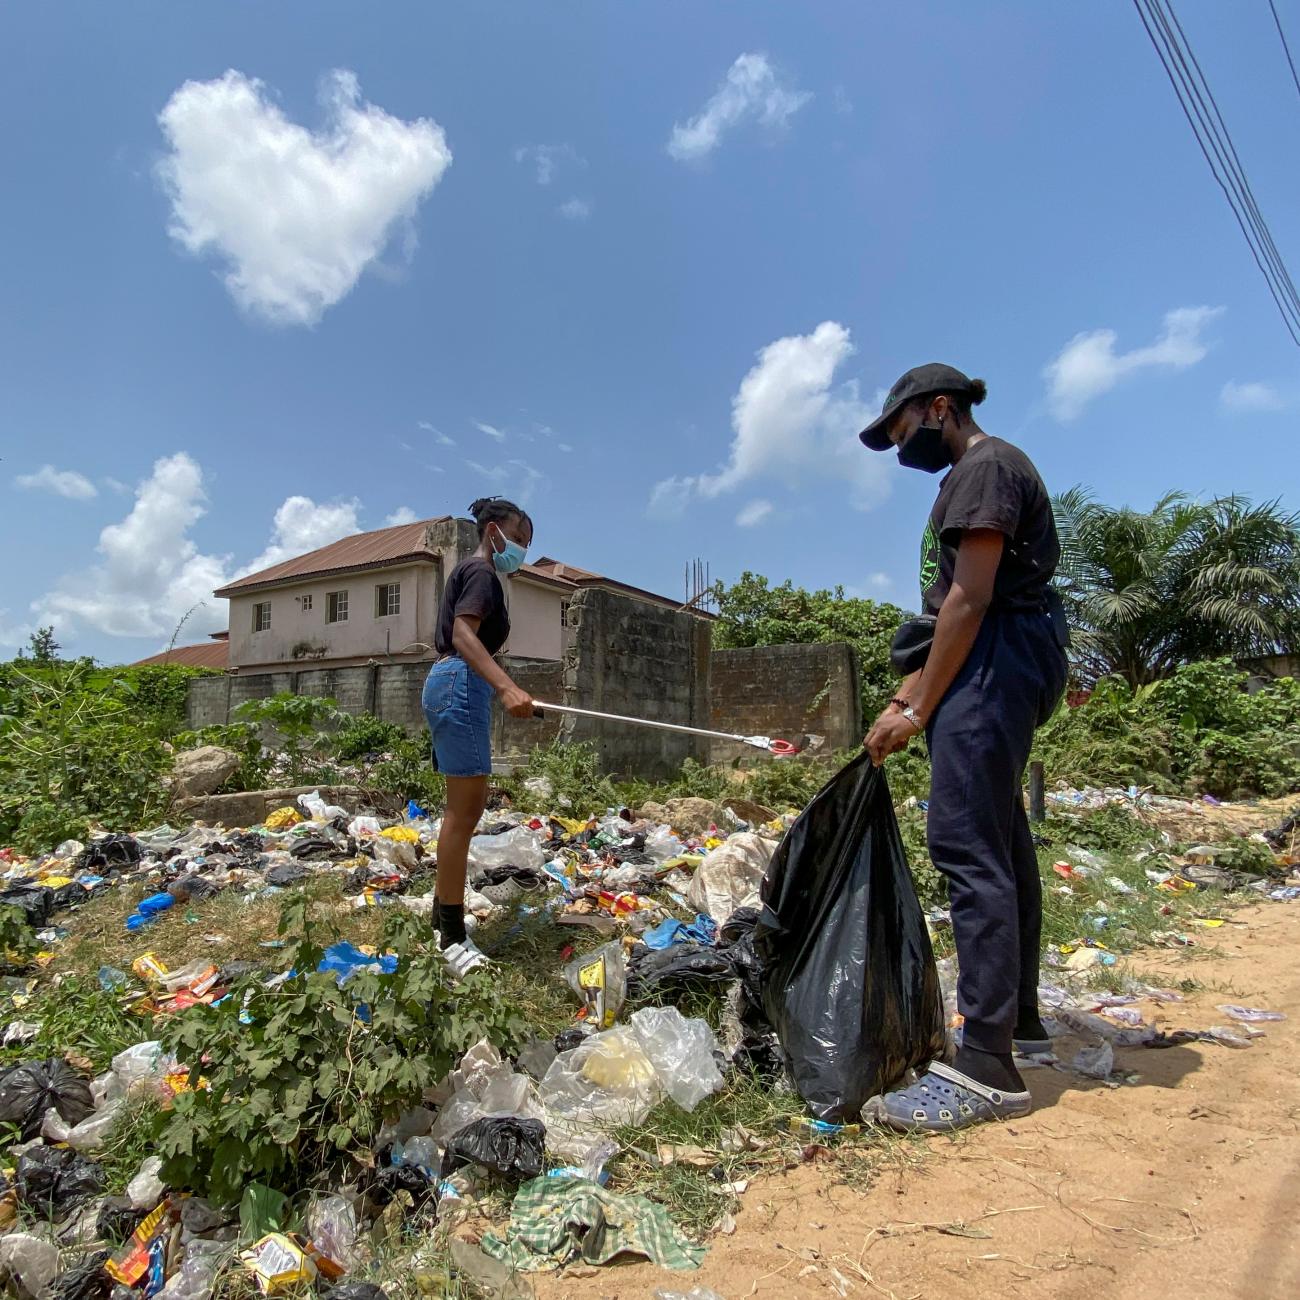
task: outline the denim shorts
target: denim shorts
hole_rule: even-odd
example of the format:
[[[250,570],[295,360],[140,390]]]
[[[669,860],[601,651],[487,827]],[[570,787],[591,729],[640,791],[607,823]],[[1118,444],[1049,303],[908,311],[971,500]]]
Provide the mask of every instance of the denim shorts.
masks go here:
[[[490,720],[493,689],[459,657],[454,656],[432,665],[423,687],[422,707],[432,739],[432,757],[434,768],[449,777],[491,776]]]

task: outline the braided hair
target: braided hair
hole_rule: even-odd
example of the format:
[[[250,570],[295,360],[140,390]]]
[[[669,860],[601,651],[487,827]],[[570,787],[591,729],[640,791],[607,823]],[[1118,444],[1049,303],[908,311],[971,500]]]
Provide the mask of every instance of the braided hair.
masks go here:
[[[533,523],[529,515],[520,507],[502,497],[486,497],[474,501],[469,508],[469,513],[475,521],[480,541],[484,538],[487,526],[491,523],[502,524],[515,517],[527,525],[531,533],[533,529]]]

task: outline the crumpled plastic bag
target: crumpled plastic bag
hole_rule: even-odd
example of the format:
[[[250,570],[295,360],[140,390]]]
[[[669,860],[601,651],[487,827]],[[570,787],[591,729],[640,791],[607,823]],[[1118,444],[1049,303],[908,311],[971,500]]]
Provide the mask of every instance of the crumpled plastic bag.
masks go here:
[[[1069,1066],[1072,1071],[1086,1077],[1104,1080],[1109,1078],[1114,1068],[1114,1046],[1107,1040],[1096,1045],[1080,1049]]]
[[[141,1097],[152,1094],[163,1098],[171,1094],[165,1082],[167,1075],[175,1073],[181,1068],[174,1055],[164,1052],[161,1042],[154,1040],[137,1044],[123,1051],[113,1058],[105,1094],[108,1099]]]
[[[94,1107],[89,1082],[58,1056],[46,1060],[22,1063],[0,1074],[0,1122],[17,1125],[25,1142],[39,1135],[47,1110],[54,1109],[68,1123],[77,1124],[91,1115]]]
[[[156,1300],[208,1300],[214,1289],[218,1275],[234,1248],[231,1244],[194,1238],[188,1245],[182,1265],[167,1281],[157,1295]]]
[[[516,1072],[493,1045],[483,1040],[464,1055],[460,1066],[436,1092],[437,1096],[446,1098],[429,1136],[442,1147],[457,1133],[480,1118],[512,1116],[525,1119],[543,1119],[543,1109],[539,1099],[537,1085],[525,1074]]]
[[[328,822],[340,817],[344,818],[348,817],[348,811],[336,805],[328,805],[321,796],[318,789],[298,796],[298,803],[313,821]]]
[[[654,1067],[664,1090],[683,1109],[690,1112],[706,1097],[722,1088],[723,1079],[713,1056],[721,1049],[710,1026],[703,1019],[687,1019],[674,1007],[646,1007],[630,1016],[630,1024],[643,1051]]]
[[[47,1300],[50,1287],[58,1273],[60,1261],[58,1249],[51,1243],[28,1233],[16,1232],[0,1238],[0,1278],[12,1285],[21,1300]]]
[[[480,835],[472,838],[469,849],[469,865],[483,868],[510,865],[540,869],[546,864],[547,856],[538,833],[526,827],[516,827],[499,835]]]
[[[60,1276],[50,1291],[49,1300],[97,1300],[108,1295],[112,1282],[102,1270],[109,1257],[109,1251],[101,1250],[84,1257]]]
[[[165,1186],[159,1176],[163,1161],[157,1156],[146,1158],[140,1169],[127,1185],[126,1194],[133,1207],[140,1210],[150,1210],[161,1200]]]
[[[567,1129],[642,1123],[663,1094],[659,1074],[642,1047],[636,1032],[626,1025],[617,1027],[590,1036],[575,1048],[558,1054],[539,1086],[539,1096],[545,1111],[549,1148],[565,1155],[553,1138]]]
[[[346,1272],[350,1272],[364,1261],[366,1252],[357,1245],[360,1233],[355,1207],[341,1195],[316,1197],[307,1208],[306,1225],[308,1238],[327,1258],[341,1266]]]
[[[82,1204],[100,1194],[104,1184],[104,1173],[98,1164],[70,1150],[45,1146],[35,1146],[26,1151],[18,1160],[14,1180],[19,1202],[43,1218],[61,1222]]]
[[[564,976],[570,987],[583,1002],[587,1010],[587,1022],[597,1028],[608,1029],[613,1026],[626,998],[627,981],[626,977],[627,965],[621,942],[611,942],[574,959],[565,967]]]
[[[673,832],[669,826],[658,826],[646,836],[644,852],[657,863],[663,863],[681,855],[684,851],[684,844]]]
[[[760,906],[759,889],[775,847],[772,841],[752,832],[739,832],[707,854],[696,871],[687,890],[687,900],[697,910],[710,916],[721,926],[725,925],[733,912],[742,907]]]
[[[42,1136],[55,1143],[65,1143],[78,1152],[88,1152],[101,1148],[116,1122],[122,1103],[118,1098],[105,1104],[103,1108],[76,1125],[68,1125],[54,1108],[46,1113],[41,1130]]]
[[[448,1144],[441,1171],[444,1178],[465,1164],[476,1164],[511,1179],[531,1179],[543,1172],[545,1127],[541,1121],[534,1119],[522,1120],[511,1116],[479,1119],[454,1135]]]

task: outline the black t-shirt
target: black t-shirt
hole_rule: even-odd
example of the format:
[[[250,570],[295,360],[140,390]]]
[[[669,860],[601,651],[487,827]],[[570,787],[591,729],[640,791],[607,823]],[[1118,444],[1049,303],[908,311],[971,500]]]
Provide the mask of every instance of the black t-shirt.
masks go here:
[[[476,616],[481,620],[476,634],[490,655],[495,655],[508,640],[510,625],[503,587],[492,565],[482,557],[473,556],[460,562],[453,570],[446,584],[439,610],[435,642],[439,654],[451,654],[454,649],[452,641],[454,620],[460,615]]]
[[[1061,556],[1049,495],[1033,463],[1020,449],[998,438],[989,437],[971,446],[943,480],[922,540],[920,582],[924,612],[937,615],[952,583],[960,537],[966,530],[991,529],[1002,533],[1006,540],[995,579],[991,609],[1007,611],[1043,610],[1048,587]]]

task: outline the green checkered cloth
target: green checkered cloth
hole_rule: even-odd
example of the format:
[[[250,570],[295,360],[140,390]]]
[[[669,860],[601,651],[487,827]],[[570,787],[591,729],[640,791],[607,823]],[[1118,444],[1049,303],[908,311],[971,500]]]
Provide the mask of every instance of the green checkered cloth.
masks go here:
[[[506,1239],[487,1233],[480,1242],[484,1252],[521,1272],[553,1269],[578,1260],[599,1266],[624,1253],[646,1256],[661,1267],[678,1270],[697,1268],[707,1252],[684,1237],[663,1208],[644,1197],[617,1195],[584,1178],[541,1176],[521,1186],[514,1200]]]

